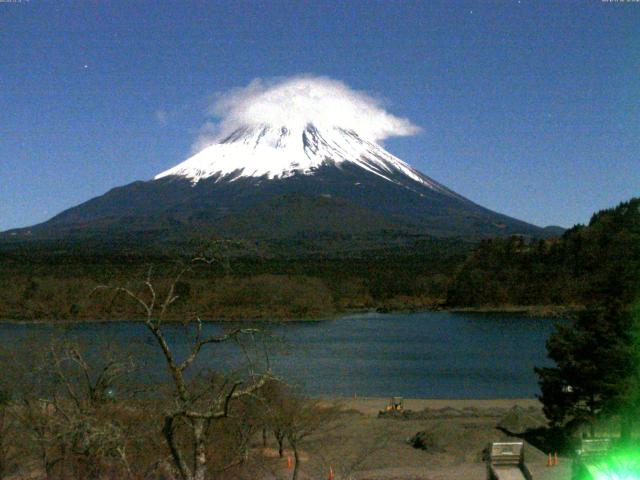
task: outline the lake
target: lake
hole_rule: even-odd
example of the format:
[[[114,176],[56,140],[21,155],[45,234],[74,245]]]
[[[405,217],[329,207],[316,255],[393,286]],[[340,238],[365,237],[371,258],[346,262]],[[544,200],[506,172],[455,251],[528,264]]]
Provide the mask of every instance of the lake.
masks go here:
[[[271,365],[276,373],[301,386],[311,395],[354,396],[402,396],[410,398],[531,398],[538,392],[537,379],[533,371],[534,366],[550,365],[546,358],[545,341],[553,330],[554,321],[509,314],[481,314],[438,312],[361,314],[317,322],[289,322],[285,324],[269,324],[266,328],[271,335],[284,340],[268,348]],[[90,352],[98,352],[116,345],[127,346],[146,359],[154,367],[145,369],[145,377],[150,381],[164,373],[164,365],[152,338],[143,324],[134,322],[88,323],[56,327],[49,324],[20,324],[0,322],[0,340],[5,344],[24,344],[28,338],[36,338],[40,345],[55,333],[82,340]],[[230,345],[212,345],[200,359],[195,368],[235,368],[243,363],[240,350]],[[185,355],[188,347],[186,330],[180,324],[167,324],[167,336],[179,355]],[[204,326],[204,331],[214,334],[229,324],[210,323]]]

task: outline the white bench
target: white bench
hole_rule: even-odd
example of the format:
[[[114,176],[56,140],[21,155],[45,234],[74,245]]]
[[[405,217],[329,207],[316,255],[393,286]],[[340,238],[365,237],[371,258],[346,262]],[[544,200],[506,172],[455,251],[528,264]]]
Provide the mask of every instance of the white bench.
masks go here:
[[[524,442],[492,442],[489,448],[489,456],[487,464],[487,476],[488,480],[532,480],[531,474],[524,463]]]

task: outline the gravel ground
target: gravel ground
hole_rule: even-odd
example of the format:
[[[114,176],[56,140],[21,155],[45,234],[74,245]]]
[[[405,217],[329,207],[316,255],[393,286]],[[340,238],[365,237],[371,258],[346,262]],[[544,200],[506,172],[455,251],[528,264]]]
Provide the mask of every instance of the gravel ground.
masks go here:
[[[486,465],[483,461],[483,449],[492,441],[520,441],[495,427],[501,418],[516,405],[544,423],[538,400],[425,400],[411,399],[405,400],[405,409],[427,412],[420,418],[378,418],[377,413],[386,406],[387,399],[364,398],[328,399],[326,403],[338,403],[342,411],[336,419],[306,440],[303,446],[304,452],[301,479],[329,479],[329,466],[333,469],[335,480],[481,480],[486,478]],[[557,467],[547,467],[547,454],[525,442],[525,461],[535,480],[551,480],[570,479],[570,459],[561,457]],[[277,459],[269,450],[265,452],[272,462],[270,478],[290,478],[291,472],[286,469],[286,459]],[[414,448],[406,441],[418,432],[427,432],[428,442],[426,450]]]

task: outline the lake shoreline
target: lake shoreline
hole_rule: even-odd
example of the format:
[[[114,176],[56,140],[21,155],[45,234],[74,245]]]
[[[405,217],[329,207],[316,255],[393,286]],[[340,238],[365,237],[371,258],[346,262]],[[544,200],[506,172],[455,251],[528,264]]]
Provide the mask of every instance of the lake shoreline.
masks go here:
[[[436,398],[403,398],[404,410],[420,411],[426,409],[451,409],[460,410],[472,408],[480,410],[497,409],[509,410],[515,406],[525,408],[543,408],[538,398],[495,398],[491,399],[481,398],[440,399]],[[388,405],[390,397],[371,397],[354,395],[353,397],[335,396],[316,396],[321,403],[329,405],[336,404],[347,410],[354,410],[366,415],[376,415]]]
[[[336,321],[298,322],[262,324],[222,323],[204,323],[202,335],[218,335],[226,328],[258,328],[268,333],[264,339],[270,350],[268,359],[273,372],[314,396],[351,396],[382,397],[400,395],[406,398],[531,398],[538,391],[533,367],[547,364],[544,345],[553,328],[553,321],[529,319],[521,315],[460,314],[444,312],[426,312],[401,315],[374,313],[346,316]],[[41,344],[63,337],[82,345],[91,351],[100,352],[107,345],[134,349],[130,353],[140,356],[141,366],[145,361],[162,362],[161,353],[144,322],[122,321],[62,323],[40,322],[3,323],[0,335],[8,345],[19,346],[32,339]],[[240,368],[246,361],[241,345],[231,342],[204,351],[199,367],[228,369]],[[168,322],[163,326],[167,341],[174,345],[180,359],[191,350],[195,327],[186,330],[181,323]],[[144,373],[158,380],[162,381],[163,370]],[[261,337],[255,345],[257,355],[262,356]]]
[[[535,305],[529,306],[506,305],[500,306],[449,307],[437,306],[430,308],[389,308],[348,309],[329,315],[324,315],[313,317],[293,317],[267,318],[263,316],[245,317],[238,317],[234,316],[213,318],[201,317],[202,323],[275,323],[314,322],[335,321],[355,315],[378,314],[406,314],[413,313],[434,312],[472,314],[515,314],[542,319],[552,319],[569,318],[585,308],[577,305],[566,306],[558,305]],[[34,320],[30,319],[9,318],[0,319],[0,323],[25,325],[34,324],[68,325],[106,323],[143,323],[145,318],[91,319],[42,319]],[[162,323],[173,324],[179,324],[184,322],[178,318],[168,318]]]

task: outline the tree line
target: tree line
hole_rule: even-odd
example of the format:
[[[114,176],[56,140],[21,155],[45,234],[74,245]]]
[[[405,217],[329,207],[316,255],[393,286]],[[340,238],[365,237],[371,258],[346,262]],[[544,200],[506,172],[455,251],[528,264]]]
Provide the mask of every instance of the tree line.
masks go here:
[[[183,314],[183,306],[193,303],[204,318],[316,318],[354,310],[407,310],[459,307],[502,308],[512,306],[561,306],[576,310],[610,289],[617,291],[631,279],[609,274],[610,270],[627,261],[633,267],[638,265],[638,198],[595,214],[588,225],[577,225],[555,239],[532,239],[519,236],[483,240],[477,243],[471,240],[418,238],[409,242],[392,239],[383,247],[355,252],[345,247],[343,254],[321,250],[293,255],[285,241],[265,249],[259,245],[242,246],[231,253],[233,269],[218,268],[199,273],[181,282],[183,304],[174,307],[176,318]],[[110,315],[121,319],[134,318],[132,306],[120,305],[117,311],[109,312],[87,298],[92,284],[104,282],[123,282],[142,274],[150,264],[155,265],[158,281],[167,283],[177,259],[191,257],[199,246],[155,248],[146,252],[132,248],[96,250],[58,244],[35,244],[0,245],[0,281],[6,286],[0,293],[0,317],[9,319],[92,320]]]
[[[167,287],[161,288],[154,283],[151,270],[141,283],[126,285],[99,285],[94,290],[111,293],[113,302],[127,302],[137,306],[155,349],[160,352],[161,364],[143,365],[141,356],[121,345],[113,345],[106,339],[98,349],[79,344],[70,337],[55,336],[49,345],[38,339],[21,346],[2,345],[0,363],[3,369],[0,379],[0,479],[18,476],[53,479],[90,479],[105,478],[146,479],[177,478],[184,480],[255,478],[264,474],[264,458],[255,452],[260,436],[264,447],[270,434],[275,440],[281,457],[285,442],[293,452],[292,479],[297,479],[300,469],[299,447],[307,437],[336,415],[337,410],[302,395],[271,371],[269,363],[269,349],[262,331],[243,327],[226,328],[213,334],[205,333],[200,319],[194,314],[183,318],[184,334],[189,341],[187,351],[176,348],[165,330],[169,309],[180,300],[178,284],[191,267],[184,267]],[[214,356],[221,345],[234,345],[237,357],[243,359],[233,371],[212,371],[197,365],[199,358],[209,349]],[[144,381],[152,371],[164,371],[163,381]]]
[[[549,305],[585,306],[596,299],[617,297],[628,303],[635,293],[640,265],[640,199],[636,198],[621,204],[614,208],[601,211],[593,215],[588,225],[578,225],[568,230],[561,237],[545,240],[531,240],[516,236],[504,239],[484,240],[459,267],[447,291],[447,303],[452,306]]]
[[[249,247],[232,255],[230,268],[220,265],[194,273],[179,283],[181,299],[171,312],[177,320],[193,307],[206,319],[230,318],[235,319],[275,318],[282,319],[317,318],[350,311],[365,310],[423,309],[441,305],[445,300],[448,283],[454,270],[472,246],[469,242],[447,241],[427,241],[410,250],[389,248],[384,250],[361,252],[358,256],[328,257],[321,254],[292,258],[285,253],[270,256]],[[170,250],[163,255],[105,253],[100,251],[82,253],[75,250],[60,249],[45,245],[34,245],[32,251],[17,249],[0,251],[0,282],[4,287],[0,292],[0,318],[26,320],[53,320],[80,321],[102,319],[139,319],[133,306],[126,304],[112,305],[112,309],[105,308],[105,303],[89,296],[93,285],[100,283],[126,283],[129,279],[140,277],[153,264],[156,283],[167,286],[171,281],[171,274],[176,264],[197,255],[197,249],[186,249],[186,254]]]
[[[640,410],[640,199],[633,199],[614,208],[597,213],[586,227],[577,227],[566,233],[548,255],[560,256],[558,267],[572,272],[582,282],[579,297],[585,308],[568,323],[558,325],[546,344],[548,355],[554,363],[553,367],[537,368],[541,390],[540,398],[552,428],[558,428],[565,436],[582,431],[583,435],[595,437],[598,423],[617,419],[619,423],[619,444],[630,446],[634,433],[634,425]]]

